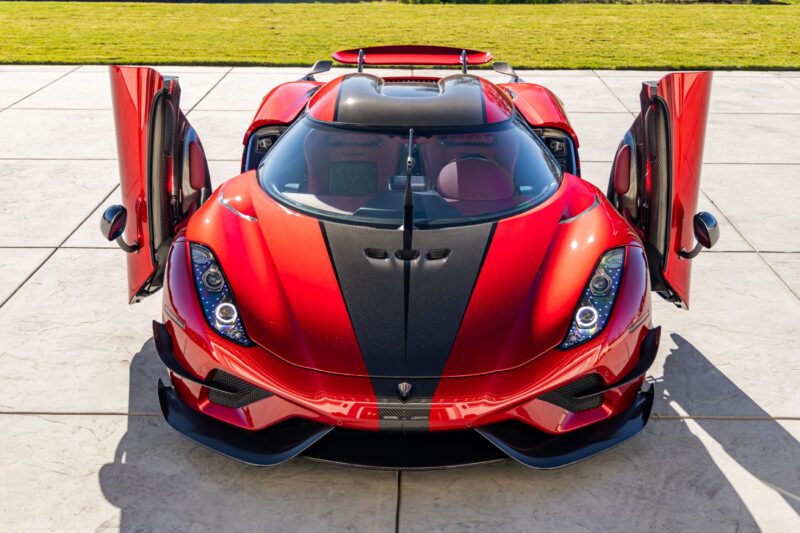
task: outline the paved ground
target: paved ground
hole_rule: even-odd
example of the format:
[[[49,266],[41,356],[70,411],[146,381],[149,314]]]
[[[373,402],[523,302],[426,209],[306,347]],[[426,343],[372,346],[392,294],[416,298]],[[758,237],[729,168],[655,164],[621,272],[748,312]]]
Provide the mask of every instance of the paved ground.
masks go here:
[[[642,435],[626,445],[579,465],[553,472],[532,471],[511,463],[449,471],[401,473],[340,468],[299,460],[268,471],[242,466],[191,444],[169,429],[156,413],[155,382],[161,372],[150,336],[150,321],[159,315],[159,297],[131,307],[126,304],[124,253],[101,240],[97,227],[102,207],[117,200],[117,166],[106,68],[0,66],[0,444],[0,530],[322,530],[559,530],[648,529],[714,531],[755,530],[800,531],[800,165],[800,73],[720,73],[716,74],[704,167],[702,208],[712,211],[722,223],[723,237],[714,252],[704,252],[695,262],[693,309],[688,313],[657,303],[654,318],[665,327],[660,355],[651,372],[657,388],[656,415]],[[205,142],[215,183],[238,173],[241,135],[262,95],[272,86],[303,73],[297,69],[177,67],[160,70],[180,74],[185,109]],[[636,110],[639,83],[658,74],[634,72],[524,72],[524,76],[553,88],[564,100],[580,138],[584,177],[604,187],[614,149]]]

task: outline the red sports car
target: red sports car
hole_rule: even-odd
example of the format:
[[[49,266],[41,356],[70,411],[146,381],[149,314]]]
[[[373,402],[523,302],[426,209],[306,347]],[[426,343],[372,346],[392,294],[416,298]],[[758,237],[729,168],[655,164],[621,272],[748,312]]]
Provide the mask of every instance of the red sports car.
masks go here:
[[[575,462],[620,444],[642,430],[652,409],[654,388],[642,385],[658,349],[660,329],[651,323],[651,290],[677,305],[688,306],[692,258],[717,241],[719,229],[712,215],[696,212],[711,76],[708,72],[670,74],[641,88],[642,111],[618,146],[606,195],[580,177],[578,139],[557,96],[543,86],[522,81],[506,62],[493,64],[510,82],[497,84],[468,72],[468,67],[492,61],[488,52],[428,46],[389,46],[340,51],[332,56],[341,63],[358,64],[357,70],[323,84],[313,76],[330,68],[331,61],[319,61],[305,78],[278,86],[265,97],[245,135],[241,174],[213,190],[201,141],[179,107],[179,81],[144,67],[110,67],[123,203],[105,211],[100,229],[126,251],[131,303],[164,288],[163,323],[154,322],[155,345],[171,379],[157,388],[165,420],[183,435],[218,452],[254,465],[275,465],[300,454],[320,460],[384,468],[445,467],[511,458],[531,467],[552,468]],[[368,65],[453,65],[452,76],[378,76],[369,72]]]

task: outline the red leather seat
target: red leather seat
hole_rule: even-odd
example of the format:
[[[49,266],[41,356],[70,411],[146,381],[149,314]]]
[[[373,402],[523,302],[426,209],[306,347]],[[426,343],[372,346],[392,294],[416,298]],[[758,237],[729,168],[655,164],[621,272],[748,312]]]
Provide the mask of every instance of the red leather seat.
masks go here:
[[[331,168],[338,163],[359,162],[374,164],[376,171],[374,191],[379,192],[387,190],[389,179],[396,171],[400,148],[398,143],[382,139],[378,136],[360,133],[356,134],[338,133],[334,136],[327,133],[312,131],[306,137],[304,143],[304,155],[307,163],[308,177],[307,193],[319,195],[331,195],[332,189],[330,182]]]
[[[475,156],[468,156],[451,162],[444,166],[437,177],[436,186],[438,192],[450,205],[465,216],[475,216],[512,209],[525,199],[520,196],[515,196],[514,180],[509,171],[494,161]]]

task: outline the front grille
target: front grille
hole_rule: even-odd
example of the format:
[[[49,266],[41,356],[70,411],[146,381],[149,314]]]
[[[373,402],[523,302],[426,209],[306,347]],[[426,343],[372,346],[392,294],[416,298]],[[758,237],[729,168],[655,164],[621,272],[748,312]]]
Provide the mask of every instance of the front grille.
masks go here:
[[[227,407],[236,408],[240,408],[262,399],[270,397],[271,393],[256,386],[248,382],[221,370],[216,369],[211,372],[207,381],[209,385],[232,392],[224,392],[221,390],[209,389],[208,397],[211,402]]]
[[[542,400],[555,405],[572,412],[580,412],[596,408],[602,405],[603,397],[602,393],[594,395],[581,399],[576,398],[588,393],[593,389],[600,387],[604,383],[601,377],[597,374],[589,374],[579,379],[569,383],[559,388],[539,396],[538,399]]]

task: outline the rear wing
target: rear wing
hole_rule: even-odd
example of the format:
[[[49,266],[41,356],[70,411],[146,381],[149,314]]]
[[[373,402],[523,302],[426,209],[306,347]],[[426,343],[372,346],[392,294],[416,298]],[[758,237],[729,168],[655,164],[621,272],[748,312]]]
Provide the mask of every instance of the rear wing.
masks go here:
[[[399,65],[452,66],[461,65],[464,71],[468,65],[481,65],[489,62],[494,58],[490,52],[452,47],[419,45],[395,45],[391,46],[380,46],[338,51],[333,54],[333,59],[343,64],[357,64],[360,71],[363,65]]]

